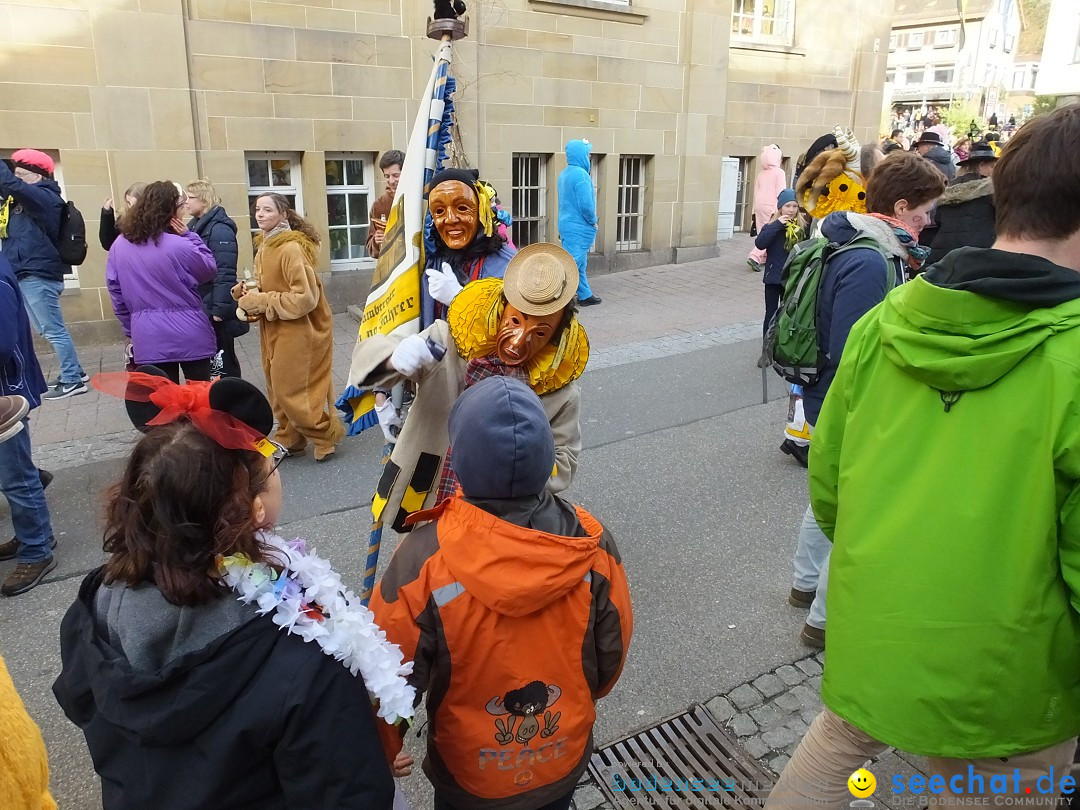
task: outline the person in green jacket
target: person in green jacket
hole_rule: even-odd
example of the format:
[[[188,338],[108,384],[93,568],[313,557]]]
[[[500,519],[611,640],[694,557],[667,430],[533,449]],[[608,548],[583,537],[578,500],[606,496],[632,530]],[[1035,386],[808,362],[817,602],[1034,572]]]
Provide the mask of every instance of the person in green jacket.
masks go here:
[[[993,176],[997,238],[992,248],[959,248],[890,295],[854,325],[816,426],[809,467],[812,510],[833,546],[829,587],[829,628],[822,693],[825,710],[815,719],[771,793],[767,808],[848,805],[847,776],[890,746],[926,757],[931,778],[917,785],[900,775],[877,772],[878,795],[929,792],[931,805],[1000,791],[1052,804],[1061,790],[1076,790],[1068,774],[1080,728],[1080,163],[1080,105],[1072,104],[1030,121],[1006,145]]]

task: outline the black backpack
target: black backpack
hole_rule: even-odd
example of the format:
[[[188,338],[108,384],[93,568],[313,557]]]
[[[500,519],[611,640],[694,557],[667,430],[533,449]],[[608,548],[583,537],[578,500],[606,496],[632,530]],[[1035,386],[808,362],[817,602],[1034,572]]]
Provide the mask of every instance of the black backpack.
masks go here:
[[[84,262],[87,255],[86,227],[84,217],[72,201],[66,201],[62,211],[57,246],[60,258],[65,265],[78,266]]]

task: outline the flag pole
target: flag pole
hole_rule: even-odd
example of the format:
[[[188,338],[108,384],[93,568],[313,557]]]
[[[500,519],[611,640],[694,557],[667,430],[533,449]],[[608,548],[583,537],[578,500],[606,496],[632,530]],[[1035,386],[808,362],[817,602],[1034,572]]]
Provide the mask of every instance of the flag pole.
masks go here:
[[[373,514],[373,521],[369,534],[362,589],[360,596],[361,601],[364,606],[368,605],[374,589],[383,530],[383,514],[381,510],[377,514]],[[468,18],[454,19],[433,19],[428,18],[427,37],[440,41],[440,53],[448,43],[464,38],[468,32]],[[429,123],[431,92],[439,65],[438,60],[433,67],[432,75],[414,126],[414,138],[410,140],[406,161],[424,161],[418,152],[424,147],[412,142],[422,124],[425,131]],[[389,458],[394,447],[394,443],[387,443],[383,450],[380,468],[384,467]],[[399,184],[399,195],[406,190]],[[438,170],[438,157],[435,166],[430,168]],[[418,272],[422,273],[422,268],[418,268]]]

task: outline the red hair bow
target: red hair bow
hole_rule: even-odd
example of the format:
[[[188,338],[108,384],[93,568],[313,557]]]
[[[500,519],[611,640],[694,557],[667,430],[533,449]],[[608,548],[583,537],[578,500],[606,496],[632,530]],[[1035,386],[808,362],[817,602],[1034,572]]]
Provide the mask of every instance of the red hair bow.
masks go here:
[[[143,424],[147,426],[158,426],[170,423],[185,416],[205,435],[225,449],[255,450],[267,456],[266,447],[272,453],[273,447],[260,432],[227,412],[213,408],[210,403],[210,389],[214,383],[197,381],[180,385],[167,378],[141,372],[110,372],[93,375],[91,386],[111,396],[130,401],[149,403],[159,409],[158,413]],[[143,425],[135,424],[141,430]]]

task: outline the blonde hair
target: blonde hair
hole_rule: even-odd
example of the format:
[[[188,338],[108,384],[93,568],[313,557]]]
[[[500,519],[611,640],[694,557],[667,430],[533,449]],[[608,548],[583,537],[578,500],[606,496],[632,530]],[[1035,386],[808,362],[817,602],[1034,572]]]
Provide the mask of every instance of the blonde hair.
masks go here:
[[[203,179],[190,182],[186,187],[186,192],[190,195],[195,197],[205,204],[208,209],[221,204],[221,199],[210,181]]]
[[[127,190],[124,193],[125,200],[129,196],[137,200],[140,196],[141,197],[147,186],[147,183],[141,181],[137,181],[129,186]]]

